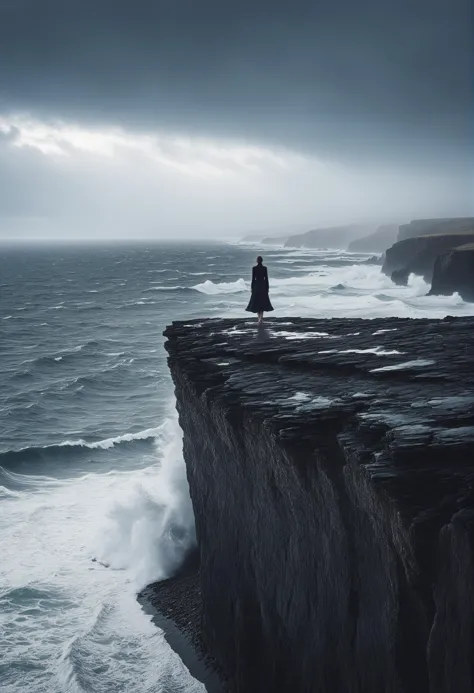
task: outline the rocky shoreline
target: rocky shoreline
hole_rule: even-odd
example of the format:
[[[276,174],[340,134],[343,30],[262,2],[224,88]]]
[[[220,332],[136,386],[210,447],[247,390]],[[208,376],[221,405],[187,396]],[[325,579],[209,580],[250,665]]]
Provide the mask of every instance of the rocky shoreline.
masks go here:
[[[202,601],[200,588],[199,559],[197,550],[191,552],[177,573],[171,578],[148,585],[138,596],[138,600],[145,612],[152,615],[153,622],[162,630],[169,645],[179,656],[194,678],[202,682],[206,687],[207,693],[228,693],[224,673],[215,660],[208,652],[203,638],[202,621]]]

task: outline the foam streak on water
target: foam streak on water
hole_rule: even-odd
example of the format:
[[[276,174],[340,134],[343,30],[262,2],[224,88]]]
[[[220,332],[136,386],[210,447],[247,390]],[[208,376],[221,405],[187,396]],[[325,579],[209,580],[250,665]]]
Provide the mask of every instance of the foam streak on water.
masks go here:
[[[254,246],[211,245],[101,248],[48,248],[28,252],[11,249],[1,253],[0,352],[0,675],[2,693],[79,693],[169,693],[202,691],[136,601],[136,592],[150,581],[168,576],[194,540],[193,521],[170,379],[165,359],[162,331],[172,320],[227,316],[254,318],[245,313],[255,252]],[[345,253],[274,248],[265,255],[276,316],[352,317],[473,315],[474,307],[458,298],[426,296],[429,287],[420,278],[411,277],[407,287],[397,287],[375,266],[360,264],[366,258]],[[374,334],[374,352],[383,356]],[[291,319],[283,329],[291,335]],[[337,350],[348,348],[337,339]]]

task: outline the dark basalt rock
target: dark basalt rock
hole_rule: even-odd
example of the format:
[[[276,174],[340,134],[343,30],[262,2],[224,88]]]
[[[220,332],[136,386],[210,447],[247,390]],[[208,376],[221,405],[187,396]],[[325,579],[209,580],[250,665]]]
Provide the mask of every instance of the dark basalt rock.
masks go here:
[[[382,271],[389,276],[398,284],[406,284],[411,273],[423,276],[426,282],[431,282],[435,263],[438,256],[449,250],[464,244],[474,242],[474,232],[470,234],[453,234],[426,236],[421,236],[400,241],[396,243],[386,251]]]
[[[231,320],[179,322],[166,330],[169,363],[175,387],[199,549],[203,636],[209,651],[224,670],[234,693],[465,693],[473,691],[474,594],[474,318],[440,320],[271,320],[260,331],[253,323]]]
[[[442,294],[447,295],[458,292],[465,301],[474,301],[474,243],[457,247],[439,256],[435,262],[431,289],[429,294]]]
[[[375,232],[367,236],[355,240],[350,243],[348,247],[348,252],[359,252],[361,253],[378,252],[382,253],[396,242],[399,229],[397,225],[381,225]]]

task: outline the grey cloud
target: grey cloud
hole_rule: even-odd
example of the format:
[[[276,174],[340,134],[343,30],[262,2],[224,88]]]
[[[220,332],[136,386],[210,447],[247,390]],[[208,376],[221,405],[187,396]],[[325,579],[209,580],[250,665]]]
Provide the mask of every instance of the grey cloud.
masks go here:
[[[173,166],[140,150],[126,147],[111,156],[76,149],[67,144],[64,155],[46,155],[33,146],[18,146],[18,133],[3,138],[0,132],[0,238],[15,239],[36,237],[70,239],[124,238],[240,236],[255,228],[268,228],[277,224],[319,226],[357,221],[405,221],[414,217],[468,215],[472,213],[473,199],[465,179],[440,172],[421,177],[388,170],[321,166],[317,161],[290,156],[283,168],[271,158],[262,162],[257,172],[235,164],[231,153],[224,151],[222,161],[203,150],[181,153],[170,145],[167,150]],[[202,152],[202,163],[211,166],[220,163],[228,172],[223,176],[190,174],[175,166],[181,155],[183,167],[199,165]]]
[[[331,3],[312,0],[243,0],[228,2],[221,0],[24,0],[15,3],[0,0],[0,109],[5,112],[24,109],[46,117],[62,117],[94,123],[115,123],[137,128],[159,128],[199,134],[265,141],[310,151],[341,160],[369,159],[420,165],[468,166],[473,153],[474,78],[472,4],[470,0],[335,0]]]

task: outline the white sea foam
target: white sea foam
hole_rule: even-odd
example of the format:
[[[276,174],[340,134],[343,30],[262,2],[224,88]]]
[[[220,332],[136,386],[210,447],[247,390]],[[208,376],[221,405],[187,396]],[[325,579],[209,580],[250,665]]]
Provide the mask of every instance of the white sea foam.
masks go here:
[[[379,265],[368,265],[355,262],[349,265],[337,266],[322,264],[327,260],[346,260],[350,257],[344,252],[301,250],[290,251],[286,249],[267,254],[270,278],[270,297],[275,310],[274,316],[293,316],[326,318],[339,317],[355,317],[374,318],[391,316],[405,318],[425,317],[440,318],[450,315],[474,315],[474,304],[465,302],[457,293],[450,296],[428,296],[430,286],[420,276],[410,275],[407,286],[397,286],[383,273]],[[226,310],[219,308],[219,312],[231,316],[242,315],[244,298],[221,295]],[[201,292],[212,295],[227,293],[219,288],[227,285],[215,284],[198,285]],[[274,276],[283,273],[281,268],[278,272],[275,266],[277,261],[291,262],[290,272],[284,271],[285,276]],[[243,292],[244,279],[228,284],[236,288],[231,293]],[[332,290],[337,285],[343,285],[345,290]],[[301,262],[307,266],[297,266]]]
[[[107,450],[123,443],[129,443],[135,441],[157,439],[161,437],[162,433],[162,425],[155,428],[146,429],[135,433],[128,433],[106,439],[95,441],[87,441],[83,439],[67,440],[54,444],[42,446],[37,449],[46,451],[53,451],[59,448],[86,448],[92,450],[98,449]],[[33,449],[30,447],[19,448],[16,452],[22,452]]]
[[[159,446],[161,461],[159,469],[153,467],[143,472],[138,483],[131,487],[127,486],[122,494],[116,495],[107,512],[104,527],[97,545],[96,556],[116,569],[127,569],[133,576],[139,589],[153,579],[161,579],[169,576],[183,558],[184,553],[194,541],[194,524],[184,462],[182,458],[182,435],[177,420],[177,415],[173,414],[160,428]]]
[[[195,285],[192,288],[202,293],[210,295],[239,293],[240,292],[248,291],[248,287],[243,278],[241,278],[234,282],[227,282],[216,284],[212,281],[208,280],[203,283]]]
[[[204,687],[193,679],[178,657],[165,642],[162,632],[151,623],[136,601],[136,591],[152,580],[168,576],[194,539],[193,522],[177,420],[174,414],[161,428],[155,451],[144,468],[132,471],[102,473],[90,472],[79,478],[55,479],[7,472],[1,476],[6,492],[0,486],[0,533],[2,537],[2,570],[0,593],[2,611],[13,616],[2,630],[2,651],[7,679],[2,679],[5,689],[12,693],[33,689],[36,693],[72,693],[86,690],[106,693],[111,690],[140,691],[154,693],[162,688],[164,681],[179,682],[179,689],[191,693],[204,693]],[[25,650],[34,653],[35,666],[19,669],[15,664],[24,657]]]
[[[152,438],[156,438],[161,432],[161,427],[142,430],[136,433],[129,433],[93,442],[87,442],[82,439],[69,441],[69,440],[59,443],[59,447],[85,447],[91,449],[108,449],[125,442],[131,442],[137,440],[146,440]]]

